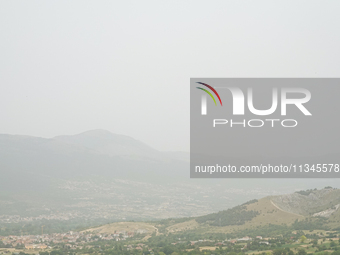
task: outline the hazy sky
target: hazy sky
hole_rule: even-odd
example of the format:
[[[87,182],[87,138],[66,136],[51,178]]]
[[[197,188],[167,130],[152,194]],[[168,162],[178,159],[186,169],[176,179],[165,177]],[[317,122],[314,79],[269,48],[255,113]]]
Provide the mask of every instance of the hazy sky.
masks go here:
[[[340,1],[271,1],[101,1],[0,1],[0,133],[21,134],[48,137],[64,134],[76,134],[87,130],[101,128],[112,132],[131,136],[161,150],[189,150],[189,77],[339,77],[340,55]]]

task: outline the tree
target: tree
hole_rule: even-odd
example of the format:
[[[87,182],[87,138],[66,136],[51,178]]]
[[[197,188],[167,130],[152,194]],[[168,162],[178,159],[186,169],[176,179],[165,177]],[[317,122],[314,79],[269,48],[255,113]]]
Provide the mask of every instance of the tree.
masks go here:
[[[298,253],[296,254],[301,255],[307,255],[307,253],[305,249],[299,249]]]
[[[273,255],[286,255],[287,254],[287,250],[285,249],[280,248],[278,249],[274,249],[273,251]]]
[[[304,243],[307,239],[303,234],[300,238],[300,243]]]

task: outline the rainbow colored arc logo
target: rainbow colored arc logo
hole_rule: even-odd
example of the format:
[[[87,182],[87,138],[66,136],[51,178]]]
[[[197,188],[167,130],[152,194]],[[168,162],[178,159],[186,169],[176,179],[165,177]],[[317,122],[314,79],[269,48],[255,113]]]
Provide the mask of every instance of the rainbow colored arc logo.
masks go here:
[[[211,86],[207,84],[201,82],[197,82],[197,83],[207,87],[208,88],[217,96],[222,107],[222,102],[220,97],[216,90]],[[217,105],[216,101],[213,95],[212,94],[212,93],[205,89],[200,87],[198,87],[196,88],[204,91],[206,92],[206,93],[210,95],[210,96],[213,100],[215,104],[216,105]]]

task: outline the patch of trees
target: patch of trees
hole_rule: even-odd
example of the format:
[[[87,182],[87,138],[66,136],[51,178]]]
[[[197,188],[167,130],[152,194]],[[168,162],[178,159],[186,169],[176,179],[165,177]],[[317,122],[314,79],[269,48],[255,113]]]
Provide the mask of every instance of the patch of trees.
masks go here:
[[[319,218],[311,219],[307,219],[299,221],[297,220],[293,223],[292,227],[296,230],[313,230],[317,229],[324,230],[330,230],[330,229],[326,224],[328,223],[327,219],[322,217],[317,217]]]
[[[312,192],[317,190],[315,187],[315,189],[311,189],[294,192],[299,194],[302,195],[307,196],[312,193]]]
[[[231,209],[226,210],[218,212],[219,213],[214,213],[203,216],[197,217],[196,220],[199,223],[206,223],[212,226],[223,226],[238,225],[242,225],[246,222],[251,220],[258,215],[259,215],[259,212],[252,210],[246,210],[246,207],[243,205],[239,206],[237,206]]]
[[[0,239],[0,248],[12,248],[12,245],[8,244],[5,245]]]
[[[294,252],[289,248],[285,247],[287,248],[278,248],[273,250],[272,254],[275,255],[294,255]]]
[[[251,200],[241,205],[241,206],[248,205],[258,202],[258,200],[256,199],[252,199],[254,200]]]

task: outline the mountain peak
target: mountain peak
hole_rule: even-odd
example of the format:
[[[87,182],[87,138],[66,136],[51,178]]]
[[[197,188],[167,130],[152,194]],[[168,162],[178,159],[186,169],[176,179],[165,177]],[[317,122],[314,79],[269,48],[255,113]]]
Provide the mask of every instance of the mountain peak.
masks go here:
[[[107,130],[103,129],[92,129],[94,130],[90,130],[80,133],[81,134],[99,134],[99,135],[103,134],[108,135],[113,134],[113,133]]]
[[[114,139],[116,141],[138,141],[130,137],[125,135],[117,134],[111,132],[107,130],[101,129],[92,129],[94,130],[90,130],[73,135],[62,135],[54,137],[54,139],[67,139],[76,138],[81,139],[79,138],[86,139],[95,139],[110,140]]]
[[[93,130],[89,130],[79,134],[73,135],[56,136],[54,139],[65,142],[70,144],[79,145],[88,148],[97,152],[103,154],[114,156],[114,155],[129,156],[137,156],[150,157],[152,158],[156,156],[158,157],[159,152],[145,144],[131,137],[112,133],[109,131],[101,129],[97,129]]]
[[[91,129],[93,130],[89,130],[78,134],[76,135],[88,135],[93,136],[110,135],[118,135],[116,134],[115,134],[107,130],[103,129]]]

